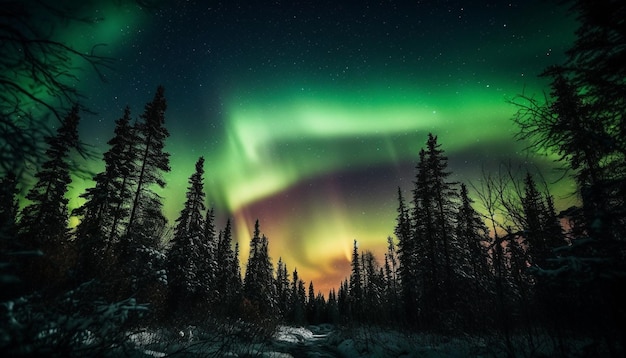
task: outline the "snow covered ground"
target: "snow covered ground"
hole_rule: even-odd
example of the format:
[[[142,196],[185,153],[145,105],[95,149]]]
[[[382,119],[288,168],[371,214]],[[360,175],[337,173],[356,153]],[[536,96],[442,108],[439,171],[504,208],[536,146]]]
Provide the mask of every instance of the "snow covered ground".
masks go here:
[[[249,330],[250,326],[221,328],[220,332],[208,332],[192,327],[176,332],[169,332],[164,330],[139,332],[130,336],[140,355],[149,357],[184,356],[219,357],[316,358],[335,357],[351,358],[356,357],[384,358],[389,357],[411,358],[416,357],[436,358],[443,357],[496,357],[507,356],[500,337],[451,337],[421,334],[377,327],[339,328],[332,325],[318,325],[305,327],[279,326],[273,334],[262,340],[250,335],[255,333]],[[514,343],[516,351],[512,353],[517,357],[538,356],[551,356],[555,353],[549,337],[537,338],[533,347],[529,347],[525,338],[520,336]],[[583,356],[585,340],[576,340],[569,343],[569,356],[576,357]]]

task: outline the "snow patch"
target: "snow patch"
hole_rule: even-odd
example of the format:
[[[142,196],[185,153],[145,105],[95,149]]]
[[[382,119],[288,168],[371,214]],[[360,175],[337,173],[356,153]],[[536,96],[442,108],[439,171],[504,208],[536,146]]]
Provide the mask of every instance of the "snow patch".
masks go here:
[[[314,335],[312,331],[303,327],[279,326],[276,333],[275,332],[274,339],[277,341],[291,343],[301,343],[310,340],[314,339]]]

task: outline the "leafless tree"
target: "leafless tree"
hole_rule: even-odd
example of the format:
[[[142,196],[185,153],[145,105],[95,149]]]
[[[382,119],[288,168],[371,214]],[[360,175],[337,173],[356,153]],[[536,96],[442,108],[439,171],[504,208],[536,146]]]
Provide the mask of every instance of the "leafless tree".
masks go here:
[[[39,164],[43,151],[44,137],[52,134],[51,127],[55,120],[60,121],[73,105],[85,100],[85,94],[81,93],[77,86],[80,70],[94,71],[100,79],[104,81],[104,72],[113,68],[114,59],[100,54],[103,44],[95,44],[87,51],[69,45],[59,38],[59,26],[77,22],[94,24],[106,20],[98,17],[91,16],[89,11],[99,0],[89,0],[78,2],[62,2],[51,0],[16,0],[2,2],[0,9],[0,89],[0,173],[15,172],[19,178]],[[142,8],[153,8],[157,6],[157,0],[127,0]],[[86,106],[82,106],[80,110],[87,110]],[[119,0],[121,6],[125,0]],[[87,147],[83,146],[83,155]]]

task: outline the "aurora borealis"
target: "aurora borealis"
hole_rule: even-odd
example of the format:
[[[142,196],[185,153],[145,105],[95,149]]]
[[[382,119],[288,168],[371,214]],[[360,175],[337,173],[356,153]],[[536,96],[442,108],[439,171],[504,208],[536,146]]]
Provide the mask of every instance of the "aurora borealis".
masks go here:
[[[205,157],[207,203],[216,209],[219,228],[232,216],[244,261],[255,218],[260,220],[262,232],[268,236],[274,264],[281,256],[291,272],[296,266],[303,280],[312,280],[323,293],[347,276],[352,240],[380,255],[394,229],[397,186],[410,194],[417,155],[429,132],[438,135],[456,181],[477,180],[483,167],[491,170],[504,161],[540,167],[551,178],[551,158],[531,157],[513,137],[517,130],[510,119],[516,108],[506,102],[520,92],[542,94],[547,83],[536,76],[548,65],[559,63],[574,37],[575,23],[562,7],[543,1],[476,2],[448,1],[383,2],[348,5],[333,1],[293,2],[183,2],[163,3],[159,9],[141,10],[135,3],[116,5],[95,4],[82,11],[102,20],[92,25],[60,26],[60,39],[83,49],[96,43],[108,43],[103,53],[116,59],[115,71],[107,72],[106,84],[84,70],[79,85],[87,97],[84,104],[98,113],[84,115],[80,130],[83,141],[103,152],[113,131],[113,123],[127,103],[137,117],[160,83],[165,87],[168,106],[166,125],[171,134],[165,149],[171,153],[172,172],[165,177],[168,187],[162,192],[167,217],[172,224],[182,207],[187,180],[199,155]],[[557,201],[567,205],[571,189],[566,182],[559,182],[554,191]],[[76,197],[91,183],[77,179],[69,196]],[[96,171],[101,163],[88,163]]]

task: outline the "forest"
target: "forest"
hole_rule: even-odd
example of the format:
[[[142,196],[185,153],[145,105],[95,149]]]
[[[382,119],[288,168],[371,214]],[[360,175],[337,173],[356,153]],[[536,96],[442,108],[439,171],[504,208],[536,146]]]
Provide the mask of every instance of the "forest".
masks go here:
[[[87,155],[77,132],[81,117],[80,95],[64,83],[65,63],[51,60],[74,55],[97,68],[108,65],[105,58],[77,53],[53,41],[30,42],[24,38],[37,35],[20,26],[0,29],[3,45],[32,50],[23,67],[10,60],[0,62],[2,157],[0,161],[0,350],[11,356],[136,356],[165,355],[224,356],[240,344],[255,345],[271,340],[280,326],[332,325],[336,331],[353,332],[359,327],[452,337],[490,337],[490,343],[474,355],[515,357],[522,356],[623,356],[626,349],[626,314],[623,308],[626,273],[626,92],[626,7],[619,1],[604,1],[600,7],[587,0],[570,1],[581,24],[565,63],[546,68],[542,75],[552,83],[542,98],[521,94],[510,101],[517,111],[512,120],[518,127],[516,139],[527,143],[529,152],[557,154],[556,165],[575,181],[579,205],[558,211],[540,173],[507,167],[499,173],[485,172],[479,181],[462,183],[452,181],[445,149],[434,132],[425,136],[415,169],[412,192],[397,191],[397,218],[383,258],[353,243],[350,276],[329,292],[318,292],[312,281],[306,282],[280,258],[271,258],[267,250],[272,241],[262,233],[262,222],[249,223],[253,230],[247,262],[241,263],[238,243],[233,242],[231,221],[216,222],[214,210],[206,206],[204,157],[200,156],[190,172],[184,206],[174,224],[171,240],[164,240],[168,227],[158,189],[167,185],[162,176],[170,170],[170,154],[164,150],[169,133],[166,127],[167,100],[164,86],[158,87],[137,118],[127,106],[120,114],[101,159],[105,169],[92,177],[94,185],[80,194],[85,204],[69,212],[67,192],[76,168],[72,156]],[[43,105],[60,123],[54,131],[41,128],[42,120],[19,106],[28,87],[21,87],[17,76],[27,76],[61,99],[61,105],[51,104],[34,92],[29,97]],[[137,343],[137,334],[149,330],[163,332],[149,350]],[[0,10],[1,22],[11,24],[16,12]],[[24,185],[29,168],[35,168],[31,187]],[[178,332],[190,332],[192,326],[196,337],[183,340]],[[80,217],[79,225],[69,228],[70,215]]]

